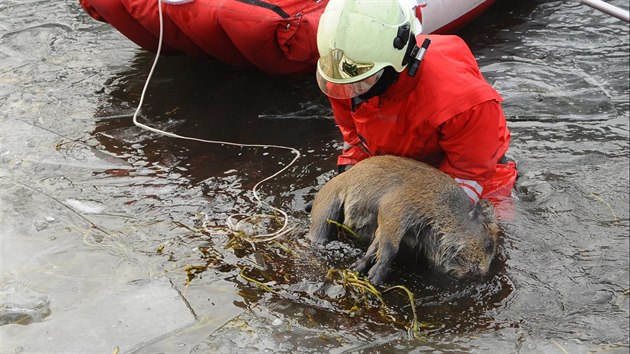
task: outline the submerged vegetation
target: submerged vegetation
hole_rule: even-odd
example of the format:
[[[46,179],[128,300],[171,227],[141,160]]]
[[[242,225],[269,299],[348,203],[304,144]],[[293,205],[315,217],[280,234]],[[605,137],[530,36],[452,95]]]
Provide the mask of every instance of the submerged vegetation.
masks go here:
[[[265,228],[277,227],[280,222],[279,218],[247,218],[246,222],[260,221],[255,225],[238,223],[238,227],[221,229],[211,228],[203,221],[197,225],[205,235],[221,234],[227,236],[223,245],[219,247],[224,250],[232,250],[239,260],[235,263],[227,264],[221,252],[211,246],[197,248],[201,261],[197,263],[184,265],[183,269],[186,275],[185,285],[189,284],[208,270],[221,268],[232,273],[237,272],[239,277],[263,291],[293,302],[304,303],[314,306],[324,300],[334,309],[351,317],[368,316],[374,321],[383,324],[390,324],[400,328],[406,328],[411,338],[420,338],[420,328],[431,328],[428,324],[420,324],[416,310],[415,295],[404,285],[396,285],[380,290],[364,277],[347,269],[331,268],[326,269],[324,265],[316,264],[322,271],[320,277],[323,281],[318,283],[319,290],[311,294],[291,290],[291,285],[300,282],[305,277],[295,267],[295,263],[317,263],[316,257],[293,239],[280,241],[275,238],[266,242],[253,242],[249,233],[264,233]],[[402,291],[408,299],[408,311],[403,308],[394,309],[384,295],[395,290]],[[338,228],[339,238],[344,239],[349,237],[355,242],[361,239],[353,230],[345,225],[328,220]],[[343,289],[342,296],[332,296],[326,293],[328,288],[341,285]],[[156,250],[156,254],[163,254],[165,247],[161,244]],[[411,322],[397,320],[405,310],[404,318],[411,318]],[[314,259],[304,260],[305,257]]]

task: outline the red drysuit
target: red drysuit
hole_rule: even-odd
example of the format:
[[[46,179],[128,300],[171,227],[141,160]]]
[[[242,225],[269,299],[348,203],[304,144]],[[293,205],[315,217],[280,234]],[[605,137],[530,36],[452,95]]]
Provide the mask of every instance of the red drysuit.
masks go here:
[[[351,99],[338,99],[330,98],[336,122],[341,130],[345,144],[343,152],[338,158],[338,165],[352,165],[369,156],[387,154],[409,157],[432,165],[455,178],[475,203],[481,196],[490,199],[510,196],[517,175],[515,163],[511,161],[504,164],[498,163],[509,148],[510,135],[500,104],[502,98],[484,79],[472,54],[463,40],[456,36],[430,35],[431,43],[415,77],[408,76],[406,70],[402,72],[397,80],[382,95],[373,97],[352,108]],[[422,43],[426,36],[419,35],[416,42]]]

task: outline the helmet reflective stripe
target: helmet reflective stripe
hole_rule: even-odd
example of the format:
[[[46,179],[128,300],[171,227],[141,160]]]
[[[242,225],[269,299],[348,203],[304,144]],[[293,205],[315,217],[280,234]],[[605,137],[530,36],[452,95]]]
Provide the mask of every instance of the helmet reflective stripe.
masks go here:
[[[477,182],[473,180],[468,180],[457,178],[454,179],[464,190],[468,195],[475,203],[478,202],[481,195],[483,191],[483,187]]]
[[[317,35],[317,44],[320,57],[317,67],[318,74],[322,79],[334,84],[346,84],[360,81],[374,75],[387,66],[392,66],[396,71],[400,72],[405,68],[404,61],[410,36],[420,33],[420,24],[411,5],[416,1],[404,0],[330,0],[320,19]],[[401,26],[410,26],[410,31],[400,31]],[[401,33],[407,38],[400,38]]]

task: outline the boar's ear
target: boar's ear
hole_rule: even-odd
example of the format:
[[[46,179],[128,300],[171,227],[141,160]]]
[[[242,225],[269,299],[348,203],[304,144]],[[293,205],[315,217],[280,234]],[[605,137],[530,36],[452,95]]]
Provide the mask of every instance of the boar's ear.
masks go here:
[[[487,224],[496,222],[495,211],[493,205],[489,201],[485,199],[481,199],[479,202],[474,205],[472,210],[470,214],[472,220],[477,220],[483,223]]]

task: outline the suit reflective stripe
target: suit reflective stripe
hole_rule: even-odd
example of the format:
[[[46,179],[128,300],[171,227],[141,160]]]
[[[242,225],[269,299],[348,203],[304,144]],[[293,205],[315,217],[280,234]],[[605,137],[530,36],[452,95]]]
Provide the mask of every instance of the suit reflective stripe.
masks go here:
[[[457,178],[455,180],[464,190],[474,203],[478,202],[483,191],[483,187],[477,182],[473,180],[468,180]]]
[[[483,187],[477,182],[474,180],[468,180],[457,178],[455,178],[455,181],[461,185],[463,184],[464,185],[468,186],[472,189],[479,195],[481,195],[483,191]]]
[[[370,156],[372,156],[368,148],[367,147],[365,139],[362,136],[358,135],[360,142],[359,144],[355,144],[353,145],[348,143],[344,141],[343,145],[342,150],[344,153],[348,151],[355,146],[360,148],[366,153]]]
[[[468,185],[464,184],[460,184],[460,186],[466,193],[473,202],[474,203],[476,204],[479,200],[479,195]]]

